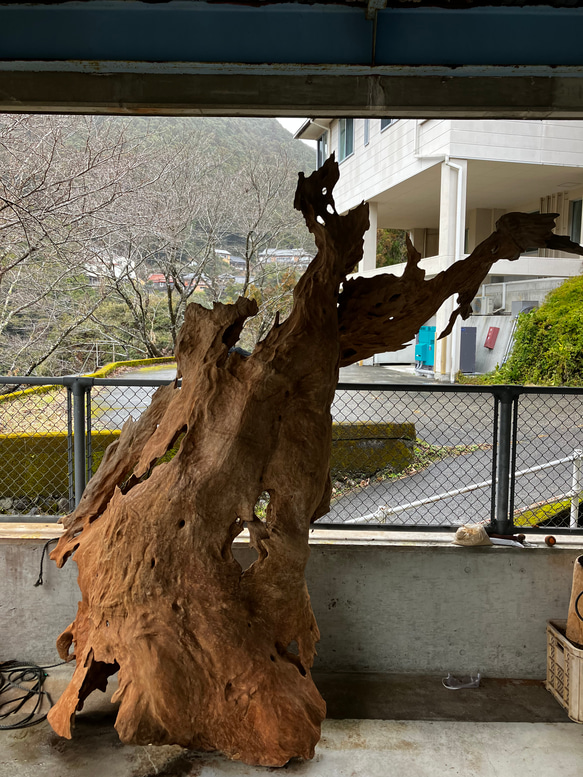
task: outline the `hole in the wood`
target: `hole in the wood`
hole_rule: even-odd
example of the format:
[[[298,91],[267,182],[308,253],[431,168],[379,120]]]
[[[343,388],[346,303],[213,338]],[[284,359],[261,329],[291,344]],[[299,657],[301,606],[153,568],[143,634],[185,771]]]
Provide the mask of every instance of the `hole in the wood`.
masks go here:
[[[248,621],[247,625],[250,629],[252,625],[250,622],[249,623]]]
[[[318,215],[316,218],[317,222],[322,225],[325,225],[325,222],[322,216]]]
[[[394,294],[389,298],[389,302],[393,302],[400,298],[401,294]]]
[[[109,621],[107,620],[105,625],[107,626],[105,627],[109,627],[110,625]]]
[[[265,522],[267,514],[267,510],[270,500],[270,495],[268,491],[263,491],[259,496],[255,505],[254,510],[254,515],[262,521]]]
[[[178,610],[179,612],[180,608],[177,602],[173,602],[171,606],[173,611],[177,612]]]
[[[153,557],[151,560],[151,568],[154,568],[156,563],[156,561]]]
[[[327,194],[327,189],[328,188],[324,187],[322,189],[322,194],[325,195]]]
[[[299,649],[296,641],[292,640],[285,648],[280,642],[276,643],[276,647],[279,655],[285,660],[293,664],[304,678],[308,675],[303,665],[299,656]]]
[[[328,213],[333,214],[334,214],[334,209],[330,203],[329,205],[328,203],[327,208]]]
[[[276,660],[274,655],[270,655],[270,659],[272,662],[276,662],[274,661]]]
[[[240,561],[242,572],[246,571],[248,569],[258,560],[259,556],[258,552],[255,547],[251,546],[245,549],[245,556],[250,555],[246,559],[244,563]]]
[[[235,345],[239,337],[241,325],[238,321],[228,327],[223,334],[222,338],[222,342],[228,346],[229,348]]]
[[[178,522],[178,528],[182,528],[184,527],[186,522],[185,521],[184,519],[183,519]]]
[[[161,464],[168,462],[175,456],[179,449],[183,438],[188,428],[186,424],[178,429],[172,439],[169,443],[165,453],[150,464],[148,470],[139,478],[132,473],[120,487],[121,492],[125,495],[135,486],[148,480],[152,474],[155,468]],[[170,496],[167,498],[170,500]]]

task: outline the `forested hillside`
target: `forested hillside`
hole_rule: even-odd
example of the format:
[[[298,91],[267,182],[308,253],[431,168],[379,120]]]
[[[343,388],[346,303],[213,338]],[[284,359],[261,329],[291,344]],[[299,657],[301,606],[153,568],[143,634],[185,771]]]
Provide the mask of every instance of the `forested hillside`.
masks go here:
[[[296,172],[303,171],[307,173],[314,171],[316,159],[315,150],[301,141],[294,141],[292,135],[275,119],[270,118],[176,117],[174,118],[134,118],[133,121],[138,128],[142,123],[155,127],[162,135],[193,131],[203,133],[213,152],[222,155],[227,154],[230,166],[235,170],[251,156],[285,153],[291,165]]]
[[[254,296],[262,305],[257,322],[245,334],[246,344],[251,347],[278,308],[285,314],[298,269],[266,263],[265,250],[300,248],[310,254],[314,245],[292,205],[298,171],[311,172],[315,163],[315,152],[292,136],[275,119],[169,118],[2,115],[0,119],[0,370],[4,374],[57,374],[81,372],[95,367],[97,342],[100,347],[100,363],[115,354],[130,358],[171,354],[187,303],[193,300],[209,306],[215,301],[229,302],[239,295]],[[240,257],[235,269],[224,254],[225,250]]]

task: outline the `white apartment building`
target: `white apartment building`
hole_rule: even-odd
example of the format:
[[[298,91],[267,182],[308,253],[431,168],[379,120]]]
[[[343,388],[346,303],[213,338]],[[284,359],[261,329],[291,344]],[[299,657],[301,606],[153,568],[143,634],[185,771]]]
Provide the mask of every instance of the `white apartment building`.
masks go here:
[[[318,140],[318,164],[334,151],[340,164],[340,178],[334,193],[338,212],[343,213],[364,200],[369,203],[371,228],[365,237],[364,256],[358,274],[371,276],[387,272],[400,275],[404,265],[376,268],[376,228],[406,229],[422,258],[421,264],[430,278],[472,250],[494,230],[496,220],[505,212],[558,212],[557,232],[580,242],[582,229],[583,173],[583,121],[328,119],[308,119],[296,134],[297,138]],[[582,258],[550,251],[529,253],[516,262],[500,261],[495,264],[483,287],[480,312],[509,311],[512,297],[542,301],[546,292],[561,279],[579,274],[583,270]],[[459,369],[459,323],[451,336],[435,344],[435,374],[439,379],[449,380]],[[444,328],[454,304],[453,297],[438,312],[435,323],[438,333]]]

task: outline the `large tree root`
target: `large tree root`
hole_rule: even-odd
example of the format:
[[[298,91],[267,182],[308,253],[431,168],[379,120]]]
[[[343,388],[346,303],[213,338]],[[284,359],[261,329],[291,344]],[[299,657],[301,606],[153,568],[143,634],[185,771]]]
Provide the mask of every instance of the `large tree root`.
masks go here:
[[[189,305],[176,352],[181,388],[174,384],[156,391],[151,406],[137,422],[127,422],[117,443],[111,445],[75,512],[64,520],[66,530],[52,556],[60,567],[75,552],[82,598],[76,619],[57,641],[60,655],[77,661],[72,681],[48,717],[56,733],[69,738],[75,713],[95,688],[104,689],[109,675],[119,672],[117,731],[124,742],[180,745],[203,750],[216,750],[251,764],[283,765],[292,757],[312,758],[326,707],[309,674],[319,636],[304,578],[310,523],[329,510],[330,408],[341,362],[346,365],[376,351],[400,348],[452,293],[460,293],[459,314],[468,315],[470,301],[491,264],[499,258],[515,259],[523,250],[552,243],[553,217],[513,214],[471,257],[426,283],[413,246],[404,278],[344,281],[362,256],[362,238],[368,226],[368,207],[363,204],[344,217],[336,214],[331,193],[339,175],[333,158],[307,180],[301,176],[295,200],[316,240],[319,252],[295,289],[293,312],[284,323],[277,322],[248,359],[228,350],[237,340],[246,318],[256,312],[255,303],[247,299],[209,309]],[[233,540],[246,528],[258,559],[244,571],[232,554]],[[157,463],[180,439],[180,448],[171,462]],[[269,495],[265,518],[257,514],[257,501]]]

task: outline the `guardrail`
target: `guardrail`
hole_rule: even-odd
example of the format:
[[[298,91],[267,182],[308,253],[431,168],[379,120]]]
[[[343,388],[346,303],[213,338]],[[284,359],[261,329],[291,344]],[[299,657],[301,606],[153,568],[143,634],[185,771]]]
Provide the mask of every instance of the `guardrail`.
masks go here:
[[[555,500],[559,501],[568,498],[570,503],[569,524],[569,529],[573,530],[578,528],[579,507],[581,503],[581,461],[583,457],[583,450],[577,448],[571,456],[532,467],[514,473],[514,479],[533,473],[553,468],[567,462],[573,462],[573,484],[571,490],[565,494],[556,496]],[[480,483],[476,483],[457,489],[398,506],[381,505],[374,513],[356,518],[346,520],[346,524],[351,525],[364,524],[372,522],[387,523],[387,517],[411,510],[426,505],[434,503],[460,495],[492,486],[492,479]]]
[[[342,444],[350,443],[351,455],[364,454],[345,468],[336,456],[332,471],[333,491],[331,512],[316,524],[325,528],[375,528],[441,530],[469,522],[490,520],[499,534],[528,530],[581,531],[581,450],[583,446],[583,389],[508,386],[392,385],[340,383],[331,409],[335,423],[343,427]],[[54,387],[43,394],[25,391],[0,396],[0,521],[53,521],[75,507],[104,450],[128,417],[138,417],[148,404],[153,389],[169,381],[108,379],[69,376],[60,378],[1,377],[0,384]],[[383,442],[371,431],[382,425],[415,431],[396,441],[403,452],[388,466],[370,464],[381,459],[369,454]]]

